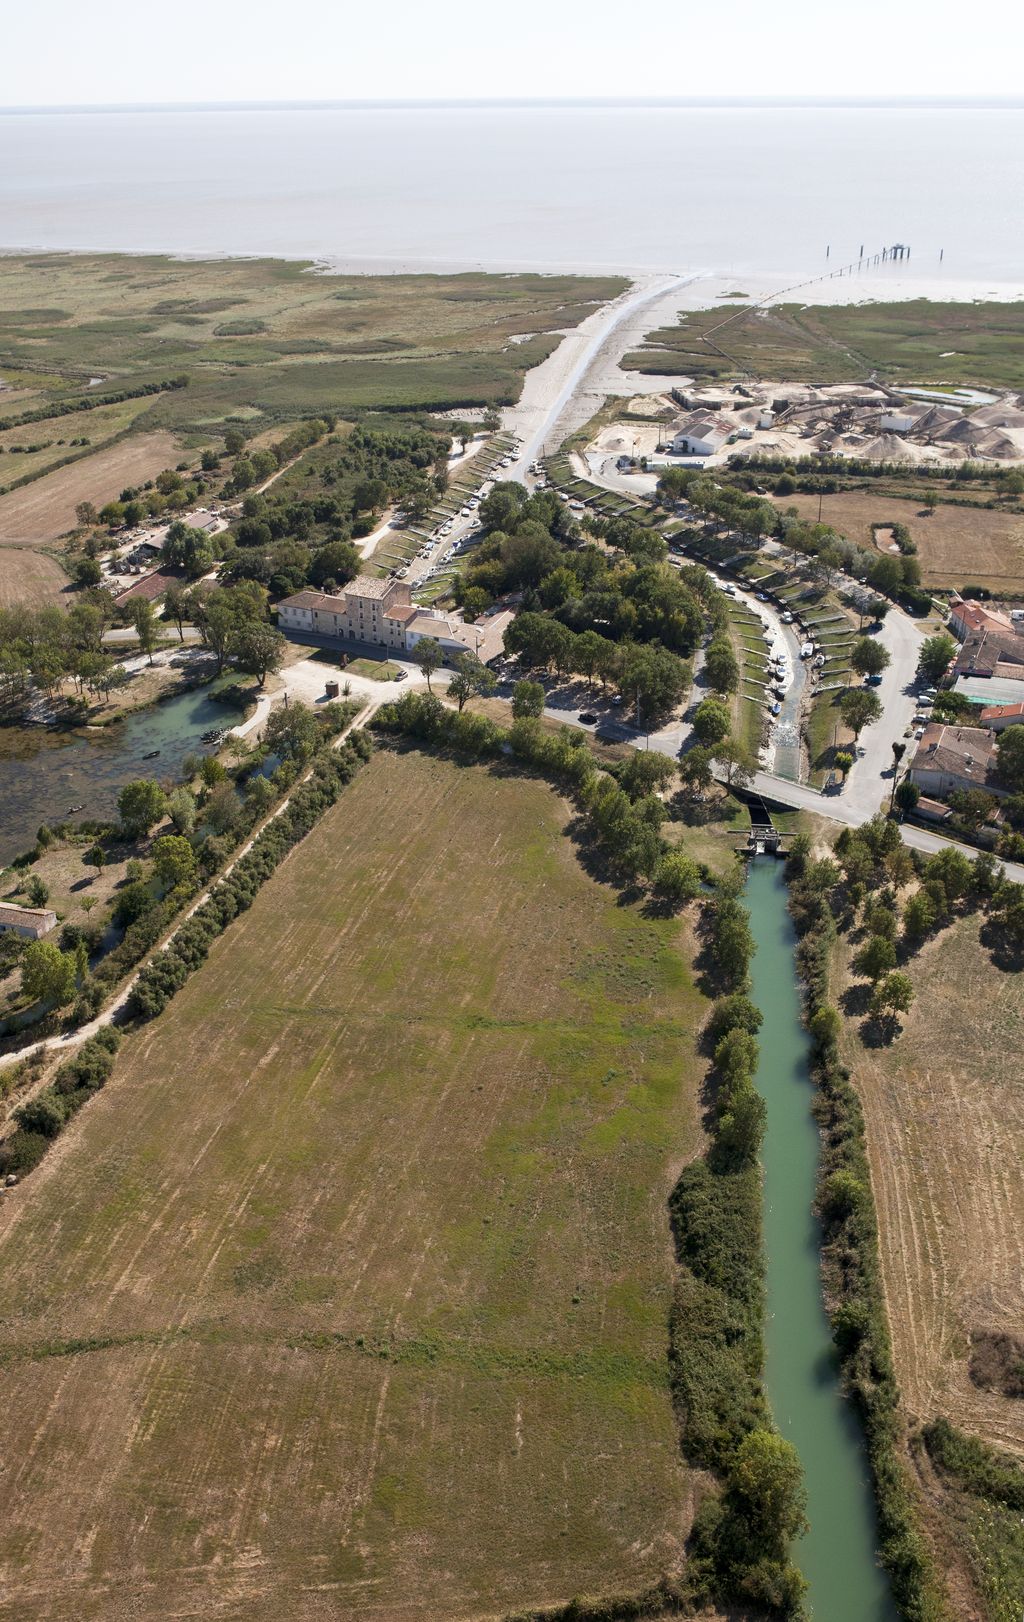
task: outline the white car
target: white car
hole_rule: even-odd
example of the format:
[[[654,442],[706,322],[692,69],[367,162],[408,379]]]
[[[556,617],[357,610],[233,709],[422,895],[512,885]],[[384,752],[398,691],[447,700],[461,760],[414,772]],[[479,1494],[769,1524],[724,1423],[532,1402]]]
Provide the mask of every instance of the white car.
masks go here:
[[[781,616],[782,623],[787,624],[792,624],[794,617],[791,611],[786,610]]]

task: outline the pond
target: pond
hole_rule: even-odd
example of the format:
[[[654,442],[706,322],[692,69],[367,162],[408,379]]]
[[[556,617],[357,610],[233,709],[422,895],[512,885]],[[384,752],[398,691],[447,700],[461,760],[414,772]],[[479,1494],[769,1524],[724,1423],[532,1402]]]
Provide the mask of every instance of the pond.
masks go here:
[[[0,864],[33,846],[38,825],[69,819],[110,819],[115,813],[117,795],[126,781],[148,775],[169,786],[180,780],[182,762],[187,754],[199,752],[201,735],[213,728],[227,728],[238,721],[238,712],[210,698],[210,687],[184,692],[100,729],[63,731],[46,728],[0,728]]]

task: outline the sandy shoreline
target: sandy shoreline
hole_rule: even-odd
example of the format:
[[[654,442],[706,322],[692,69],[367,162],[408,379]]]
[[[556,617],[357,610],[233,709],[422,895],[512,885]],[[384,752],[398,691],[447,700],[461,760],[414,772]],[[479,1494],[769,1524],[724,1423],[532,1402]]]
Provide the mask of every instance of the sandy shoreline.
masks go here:
[[[164,257],[175,262],[261,259],[310,264],[311,273],[362,276],[454,275],[472,273],[501,276],[522,274],[626,277],[639,289],[674,279],[687,284],[676,310],[718,307],[739,309],[746,301],[726,297],[732,292],[744,292],[750,303],[768,301],[818,305],[926,299],[938,302],[1024,301],[1024,271],[1015,276],[966,278],[944,273],[939,265],[886,264],[839,275],[840,264],[826,261],[815,268],[771,267],[749,272],[734,270],[724,274],[707,267],[685,265],[650,266],[609,262],[597,263],[487,260],[482,258],[352,257],[318,253],[284,253],[277,251],[242,252],[177,249],[114,250],[100,247],[65,248],[34,245],[0,246],[0,259],[48,254],[96,257]]]

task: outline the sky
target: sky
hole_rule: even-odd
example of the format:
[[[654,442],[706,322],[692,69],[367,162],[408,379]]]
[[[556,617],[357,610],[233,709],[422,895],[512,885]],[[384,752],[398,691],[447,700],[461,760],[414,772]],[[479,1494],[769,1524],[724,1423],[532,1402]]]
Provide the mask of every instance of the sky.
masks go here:
[[[4,56],[8,66],[0,107],[134,103],[394,99],[758,96],[875,97],[1020,96],[1024,9],[1018,0],[989,0],[976,15],[959,0],[856,0],[842,9],[832,0],[714,0],[703,6],[655,3],[645,9],[617,0],[525,0],[503,5],[490,0],[377,0],[183,0],[166,10],[130,0],[49,0],[45,6],[10,6],[4,22]]]

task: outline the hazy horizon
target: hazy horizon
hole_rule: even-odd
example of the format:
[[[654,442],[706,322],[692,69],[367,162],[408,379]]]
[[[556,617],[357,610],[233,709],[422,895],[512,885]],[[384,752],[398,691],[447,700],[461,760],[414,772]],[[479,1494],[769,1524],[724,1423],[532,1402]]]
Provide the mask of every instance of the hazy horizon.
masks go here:
[[[87,9],[74,0],[53,0],[47,9],[17,7],[4,25],[7,57],[17,68],[17,101],[8,91],[8,110],[181,105],[395,103],[616,98],[645,101],[753,98],[842,100],[1018,98],[1024,23],[1017,0],[991,0],[982,23],[966,28],[959,0],[934,0],[924,21],[916,7],[901,8],[886,0],[861,0],[856,11],[840,16],[823,13],[818,0],[776,0],[775,6],[725,9],[695,18],[683,12],[626,14],[618,1],[519,0],[515,10],[481,10],[475,0],[449,0],[441,16],[414,0],[393,0],[386,9],[338,7],[332,0],[307,0],[287,16],[270,0],[180,0],[166,28],[147,27],[133,0],[98,0]]]
[[[603,96],[381,97],[226,99],[221,100],[69,102],[0,104],[0,114],[225,111],[273,111],[458,108],[541,108],[550,107],[611,108],[737,107],[748,108],[912,108],[949,110],[1024,109],[1024,95],[822,95],[770,95]]]

